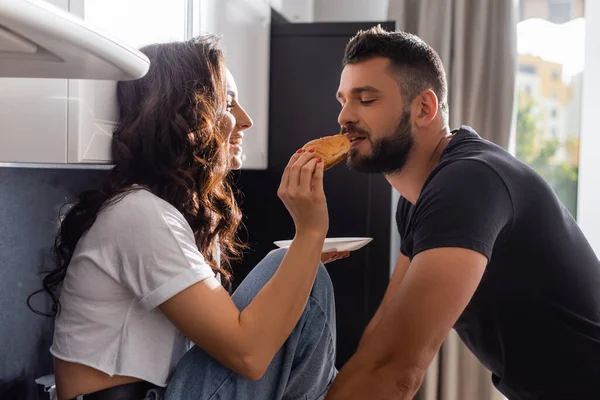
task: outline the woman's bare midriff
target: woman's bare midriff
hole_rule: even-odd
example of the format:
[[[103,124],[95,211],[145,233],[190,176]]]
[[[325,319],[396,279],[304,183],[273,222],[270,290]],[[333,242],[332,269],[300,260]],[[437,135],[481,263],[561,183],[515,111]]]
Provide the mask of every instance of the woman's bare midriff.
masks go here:
[[[100,390],[124,384],[142,381],[140,379],[127,376],[110,376],[105,373],[90,367],[81,364],[69,362],[55,358],[54,361],[54,367],[58,400],[65,400],[74,398],[78,395],[83,394],[88,394]]]

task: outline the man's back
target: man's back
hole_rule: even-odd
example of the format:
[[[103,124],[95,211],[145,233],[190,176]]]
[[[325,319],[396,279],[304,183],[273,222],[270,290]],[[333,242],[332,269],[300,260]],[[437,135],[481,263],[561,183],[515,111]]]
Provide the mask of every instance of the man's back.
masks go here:
[[[493,373],[494,384],[510,399],[577,399],[600,398],[600,385],[594,382],[600,375],[600,263],[574,220],[543,179],[530,168],[499,147],[483,140],[469,127],[461,127],[442,154],[439,164],[427,179],[415,207],[404,199],[400,200],[397,217],[402,243],[402,252],[411,258],[421,251],[437,247],[464,247],[484,253],[490,261],[482,280],[471,301],[455,325],[456,330],[466,344]]]

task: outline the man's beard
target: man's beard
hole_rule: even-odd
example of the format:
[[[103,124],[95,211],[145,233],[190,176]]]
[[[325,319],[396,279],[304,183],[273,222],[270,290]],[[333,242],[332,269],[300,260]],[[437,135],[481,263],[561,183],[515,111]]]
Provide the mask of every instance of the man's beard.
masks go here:
[[[392,135],[376,140],[378,141],[372,142],[369,135],[363,140],[368,140],[371,144],[372,150],[370,155],[359,155],[357,149],[351,149],[347,161],[348,167],[354,171],[366,173],[376,173],[391,174],[399,171],[405,166],[410,152],[414,144],[410,124],[410,111],[404,111]],[[349,127],[348,132],[354,130]]]

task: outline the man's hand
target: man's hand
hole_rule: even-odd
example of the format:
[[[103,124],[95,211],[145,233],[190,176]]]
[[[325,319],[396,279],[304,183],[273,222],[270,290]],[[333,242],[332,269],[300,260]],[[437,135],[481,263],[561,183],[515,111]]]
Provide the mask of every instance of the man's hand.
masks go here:
[[[321,261],[323,264],[327,264],[334,261],[348,257],[350,252],[348,251],[339,252],[336,250],[331,250],[333,251],[323,252],[321,256]]]
[[[341,370],[327,396],[326,400],[357,400],[361,399],[380,400],[411,400],[420,386],[426,370],[449,332],[469,302],[483,275],[488,259],[478,252],[461,248],[438,248],[422,252],[414,257],[396,292],[386,294],[390,301],[380,316],[380,320],[360,343],[356,353]]]

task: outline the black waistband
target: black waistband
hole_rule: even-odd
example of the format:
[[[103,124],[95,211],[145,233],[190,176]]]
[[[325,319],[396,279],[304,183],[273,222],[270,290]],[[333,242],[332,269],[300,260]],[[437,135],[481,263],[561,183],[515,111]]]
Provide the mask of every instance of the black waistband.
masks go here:
[[[116,386],[80,396],[70,400],[144,400],[148,391],[151,389],[155,389],[162,390],[162,388],[150,383],[144,381],[142,382],[137,382]]]

